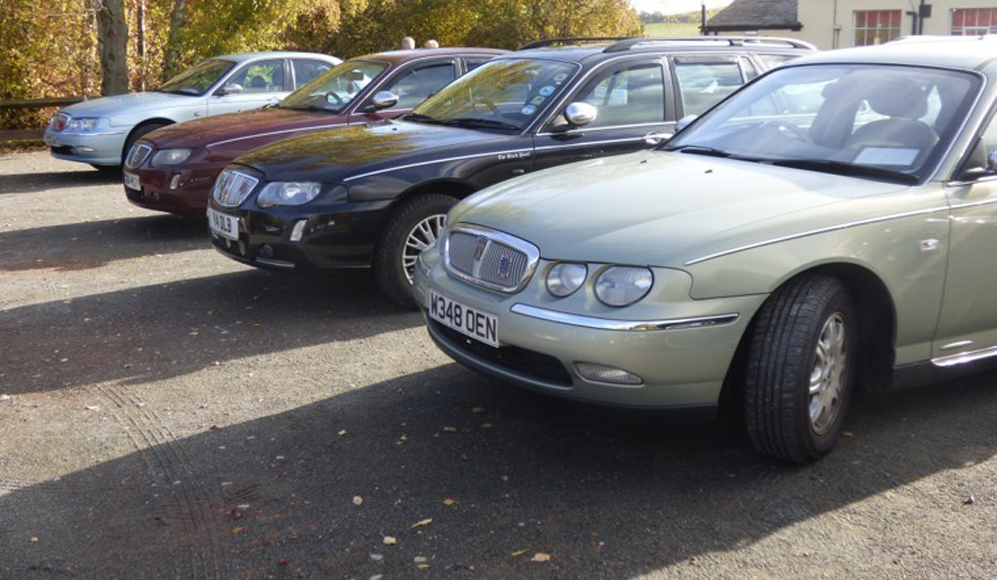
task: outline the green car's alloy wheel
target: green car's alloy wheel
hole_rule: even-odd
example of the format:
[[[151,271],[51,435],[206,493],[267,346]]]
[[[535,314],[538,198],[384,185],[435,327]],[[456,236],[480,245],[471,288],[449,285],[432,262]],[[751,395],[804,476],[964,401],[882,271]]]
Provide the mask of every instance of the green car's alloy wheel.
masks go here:
[[[830,451],[838,439],[852,389],[854,373],[849,354],[856,351],[856,339],[854,309],[847,289],[837,278],[821,275],[807,275],[791,281],[774,293],[759,312],[751,339],[744,381],[744,406],[746,423],[752,442],[762,452],[783,460],[802,463],[815,461]]]
[[[436,194],[420,196],[404,202],[393,215],[374,253],[374,264],[375,276],[382,289],[392,300],[406,307],[415,307],[411,294],[412,279],[418,254],[436,239],[445,222],[446,213],[458,200],[451,196]]]

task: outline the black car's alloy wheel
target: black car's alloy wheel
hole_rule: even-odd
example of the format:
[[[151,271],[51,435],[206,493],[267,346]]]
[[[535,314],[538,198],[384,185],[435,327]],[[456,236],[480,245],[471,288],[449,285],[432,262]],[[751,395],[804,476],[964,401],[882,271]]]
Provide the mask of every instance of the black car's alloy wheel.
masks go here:
[[[752,441],[761,452],[783,460],[804,463],[815,461],[830,451],[838,440],[851,392],[854,374],[851,353],[856,352],[855,313],[847,288],[836,278],[820,275],[808,275],[789,282],[770,297],[759,312],[751,341],[744,381],[744,403],[746,424]]]
[[[392,300],[406,307],[414,307],[411,291],[412,279],[418,254],[434,242],[445,222],[446,212],[458,201],[454,197],[438,194],[420,196],[404,202],[393,215],[375,251],[374,260],[375,277],[382,289]]]

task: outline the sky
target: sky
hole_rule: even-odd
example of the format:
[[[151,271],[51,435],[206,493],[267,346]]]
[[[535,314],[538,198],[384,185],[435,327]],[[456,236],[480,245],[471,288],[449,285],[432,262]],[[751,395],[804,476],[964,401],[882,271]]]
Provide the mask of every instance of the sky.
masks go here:
[[[695,11],[700,9],[701,4],[705,2],[707,8],[723,7],[731,3],[731,0],[630,0],[630,4],[639,12],[652,12],[659,11],[665,14],[683,13]]]

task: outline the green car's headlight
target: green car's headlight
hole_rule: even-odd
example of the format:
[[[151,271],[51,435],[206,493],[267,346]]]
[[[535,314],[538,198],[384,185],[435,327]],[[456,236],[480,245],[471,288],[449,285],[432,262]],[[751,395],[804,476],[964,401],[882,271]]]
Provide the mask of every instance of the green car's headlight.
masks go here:
[[[257,203],[260,207],[279,206],[297,206],[307,203],[317,197],[321,190],[321,184],[310,182],[273,182],[266,185],[257,197]]]
[[[595,294],[600,301],[610,306],[620,307],[629,305],[643,298],[649,291],[653,284],[653,274],[648,268],[636,267],[612,266],[603,271],[595,281]]]
[[[579,289],[584,283],[587,276],[587,266],[583,264],[562,262],[553,266],[548,273],[546,283],[548,291],[555,296],[560,297],[565,297],[570,295]]]
[[[175,165],[184,162],[190,157],[192,150],[188,148],[175,148],[171,149],[165,149],[157,152],[153,158],[152,163],[155,166],[170,165]]]

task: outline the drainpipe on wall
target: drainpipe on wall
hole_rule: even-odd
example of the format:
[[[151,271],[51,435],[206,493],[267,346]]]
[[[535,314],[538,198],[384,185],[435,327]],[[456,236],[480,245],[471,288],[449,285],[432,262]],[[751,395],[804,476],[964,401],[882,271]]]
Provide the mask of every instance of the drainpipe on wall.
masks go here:
[[[832,25],[832,49],[836,49],[839,48],[839,38],[841,27],[837,20],[838,8],[838,0],[834,0],[833,6]]]

